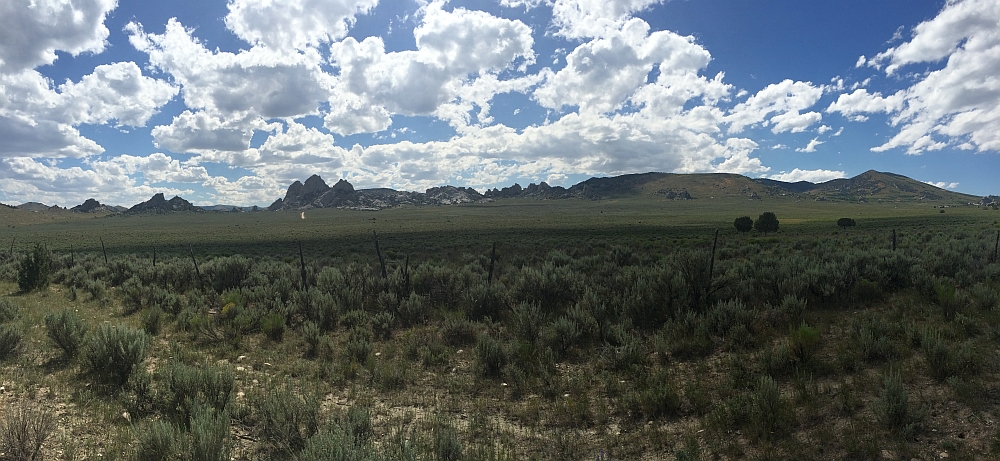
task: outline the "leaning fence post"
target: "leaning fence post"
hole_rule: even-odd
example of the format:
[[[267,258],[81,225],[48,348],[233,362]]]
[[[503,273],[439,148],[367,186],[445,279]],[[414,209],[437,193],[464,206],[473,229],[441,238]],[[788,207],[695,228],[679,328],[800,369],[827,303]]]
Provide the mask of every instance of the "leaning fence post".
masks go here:
[[[892,231],[892,250],[896,252],[897,242],[897,238],[896,231],[894,228]]]
[[[494,267],[496,259],[496,241],[494,241],[493,244],[490,259],[490,264],[488,272],[488,284],[491,284],[494,271]]]
[[[307,277],[306,268],[304,262],[304,258],[301,240],[298,241],[298,246],[300,257],[300,266],[301,278],[302,290],[306,290],[307,286]]]
[[[152,250],[153,250],[152,261],[152,265],[155,269],[156,265],[156,250],[155,245]]]
[[[998,230],[995,244],[994,253],[994,258],[993,256],[994,261],[1000,261],[1000,230]]]
[[[106,265],[108,264],[108,258],[105,246],[102,237],[99,237],[101,245],[102,245],[102,249]]]
[[[193,246],[189,244],[189,249],[191,258],[193,262],[194,268],[196,272],[196,276],[198,280],[199,287],[204,288],[203,280],[200,274],[200,270],[199,270],[195,256],[193,252]]]
[[[716,229],[714,239],[711,255],[709,271],[708,278],[708,284],[706,288],[706,296],[708,296],[710,291],[713,277],[714,269],[714,263],[715,257],[719,234],[719,229]]]
[[[408,296],[410,292],[410,278],[409,271],[408,266],[409,268],[409,255],[407,254],[405,258],[404,273],[404,291]]]
[[[380,248],[377,232],[373,230],[375,244],[377,255],[378,256],[381,268],[381,274],[383,278],[387,278],[387,272],[385,263],[383,255]]]

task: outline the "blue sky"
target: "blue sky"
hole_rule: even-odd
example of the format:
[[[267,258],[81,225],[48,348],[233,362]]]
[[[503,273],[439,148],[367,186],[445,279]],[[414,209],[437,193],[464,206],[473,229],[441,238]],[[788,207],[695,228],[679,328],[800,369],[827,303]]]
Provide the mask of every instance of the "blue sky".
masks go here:
[[[487,188],[542,181],[567,186],[589,177],[651,171],[726,172],[791,181],[819,182],[875,169],[894,172],[952,190],[983,196],[1000,192],[1000,3],[986,0],[926,1],[658,0],[283,0],[212,0],[157,2],[129,0],[10,0],[0,4],[0,202],[16,204],[31,201],[72,206],[92,197],[104,203],[132,205],[156,193],[179,194],[197,204],[268,205],[292,182],[318,173],[331,183],[344,177],[356,186],[418,190],[445,184]]]

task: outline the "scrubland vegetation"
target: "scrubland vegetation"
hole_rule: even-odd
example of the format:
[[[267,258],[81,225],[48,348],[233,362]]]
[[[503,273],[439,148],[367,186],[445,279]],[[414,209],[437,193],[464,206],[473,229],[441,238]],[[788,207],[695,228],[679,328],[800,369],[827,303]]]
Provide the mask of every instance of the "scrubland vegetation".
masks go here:
[[[799,224],[786,210],[777,212],[782,228],[744,234],[733,228],[734,212],[726,218],[715,250],[710,226],[678,229],[640,227],[611,229],[605,234],[559,234],[531,242],[501,240],[491,259],[492,234],[454,237],[443,227],[433,246],[394,248],[392,232],[380,230],[385,276],[371,238],[338,255],[307,250],[301,266],[297,251],[263,256],[259,250],[210,256],[200,251],[159,253],[113,251],[107,261],[101,251],[52,251],[41,245],[0,256],[0,404],[0,449],[9,459],[127,459],[150,460],[290,459],[306,460],[723,459],[873,459],[988,458],[1000,456],[1000,263],[994,259],[995,213],[969,218],[858,219],[849,229],[834,218]],[[47,284],[28,271],[48,269]]]

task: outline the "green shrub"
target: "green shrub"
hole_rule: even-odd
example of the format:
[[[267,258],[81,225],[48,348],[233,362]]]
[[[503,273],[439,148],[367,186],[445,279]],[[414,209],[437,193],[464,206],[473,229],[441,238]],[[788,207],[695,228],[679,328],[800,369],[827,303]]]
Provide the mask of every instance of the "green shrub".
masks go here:
[[[0,324],[7,323],[12,321],[16,319],[18,314],[19,308],[14,302],[8,299],[0,299]]]
[[[543,330],[544,343],[550,347],[561,357],[565,356],[570,349],[579,342],[582,334],[576,323],[563,315],[555,320]]]
[[[874,403],[874,412],[879,421],[885,426],[894,431],[904,433],[912,433],[922,416],[921,412],[912,410],[909,403],[907,392],[903,386],[899,370],[890,369],[884,379],[884,386],[880,392],[879,397]]]
[[[260,322],[262,331],[265,335],[267,337],[273,341],[278,342],[282,341],[285,330],[286,316],[279,312],[271,312],[263,317]]]
[[[65,309],[56,314],[47,314],[44,319],[48,336],[64,353],[69,358],[75,357],[85,337],[87,331],[87,327],[79,316],[68,309]]]
[[[751,395],[751,408],[750,417],[752,430],[758,437],[766,439],[780,438],[786,435],[794,419],[794,413],[788,403],[782,396],[777,382],[769,376],[762,376],[758,381],[756,386]]]
[[[383,311],[377,313],[371,317],[372,321],[372,327],[377,337],[383,339],[387,339],[390,337],[395,319],[393,314],[388,311]]]
[[[500,377],[501,371],[507,362],[507,357],[499,340],[486,333],[481,333],[477,338],[475,347],[476,355],[476,367],[478,375],[487,378],[496,378]]]
[[[462,318],[447,318],[443,323],[441,327],[441,334],[442,338],[448,345],[457,346],[463,346],[471,344],[477,340],[477,334],[476,323]]]
[[[24,256],[20,262],[18,272],[17,281],[20,291],[25,293],[46,288],[49,286],[49,279],[51,272],[52,259],[47,249],[41,244],[35,244],[33,250]]]
[[[957,348],[949,345],[942,337],[938,330],[927,329],[922,337],[921,346],[932,377],[942,382],[953,376],[964,376],[975,373],[979,369],[978,356],[972,343],[965,343]]]
[[[191,366],[178,362],[172,362],[165,370],[166,391],[165,395],[168,412],[175,415],[180,423],[188,422],[197,408],[204,407],[223,412],[228,412],[234,390],[235,377],[231,368],[227,366],[215,366],[209,365],[202,367]]]
[[[798,328],[794,328],[790,333],[788,339],[789,347],[794,358],[800,363],[810,363],[814,354],[818,349],[820,334],[816,328],[808,326],[804,321]]]
[[[190,461],[229,461],[231,448],[230,425],[230,417],[224,412],[218,411],[213,408],[200,406],[195,409],[190,421],[190,432],[191,440],[189,456]]]
[[[25,402],[18,405],[6,406],[0,418],[0,451],[6,456],[2,459],[16,461],[33,461],[41,459],[41,448],[56,426],[56,422],[50,413],[42,409],[31,407]]]
[[[133,329],[125,325],[118,325],[102,324],[86,338],[83,351],[84,369],[91,373],[100,383],[114,387],[119,388],[125,385],[134,368],[142,363],[150,345],[150,336],[143,331]]]
[[[0,360],[5,360],[19,354],[24,346],[23,334],[20,328],[15,324],[0,325]]]
[[[186,451],[184,433],[172,424],[161,420],[153,420],[147,424],[138,432],[136,442],[135,459],[139,461],[161,461],[182,460]]]
[[[373,340],[373,335],[370,329],[366,328],[355,328],[350,331],[345,349],[348,360],[362,364],[367,363],[369,357],[374,349]]]
[[[544,319],[542,315],[540,307],[537,303],[526,302],[522,302],[512,307],[510,314],[510,319],[512,331],[514,336],[525,341],[532,342],[536,341],[539,337]]]
[[[306,350],[305,355],[310,358],[315,357],[317,353],[322,335],[319,325],[316,322],[308,321],[303,324],[301,331],[303,338],[306,344]]]
[[[280,386],[251,398],[250,405],[253,431],[274,457],[287,459],[293,456],[304,448],[308,439],[318,431],[320,405],[315,396],[309,393],[297,393],[289,386]]]
[[[141,367],[133,368],[132,373],[126,383],[125,388],[126,392],[122,400],[128,413],[134,418],[138,418],[146,415],[152,412],[156,403],[152,385],[152,378],[151,374]]]
[[[463,447],[461,441],[459,440],[457,432],[453,426],[442,421],[435,424],[433,433],[434,441],[434,449],[435,459],[441,461],[459,461],[464,459]]]
[[[421,324],[426,322],[429,316],[429,312],[424,301],[424,298],[416,293],[410,293],[410,295],[401,300],[397,309],[397,315],[405,326],[411,326]]]
[[[659,419],[657,418],[675,416],[679,413],[681,405],[680,395],[666,370],[660,369],[645,378],[641,389],[637,389],[638,409],[647,420]]]
[[[152,306],[143,313],[141,321],[144,331],[154,336],[158,334],[161,328],[163,312],[158,306]]]

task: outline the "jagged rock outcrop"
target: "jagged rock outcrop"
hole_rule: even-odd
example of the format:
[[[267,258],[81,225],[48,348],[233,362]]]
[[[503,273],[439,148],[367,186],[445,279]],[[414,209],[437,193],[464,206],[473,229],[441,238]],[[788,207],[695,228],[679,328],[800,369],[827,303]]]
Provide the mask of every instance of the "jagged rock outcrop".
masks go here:
[[[993,207],[1000,206],[1000,196],[989,195],[982,198],[982,200],[978,203],[982,206],[989,206]]]
[[[69,211],[81,213],[88,213],[111,212],[111,213],[123,211],[123,207],[111,206],[102,204],[95,199],[91,198],[86,200],[83,204],[72,207]]]
[[[446,186],[432,188],[423,193],[402,191],[385,188],[355,190],[352,184],[342,178],[332,187],[328,187],[319,175],[313,175],[304,184],[297,181],[290,185],[284,197],[275,201],[268,209],[272,211],[281,210],[303,210],[313,208],[342,208],[366,210],[375,210],[404,205],[445,205],[476,202],[483,200],[483,195],[471,188]]]
[[[532,183],[524,189],[518,184],[498,190],[495,188],[486,192],[483,196],[490,199],[518,198],[557,199],[574,197],[566,188],[559,186],[554,187],[549,185],[544,181],[537,184]]]
[[[186,200],[178,196],[173,197],[169,201],[165,199],[164,194],[158,193],[153,196],[150,200],[138,204],[128,209],[127,213],[131,214],[146,213],[161,213],[181,211],[202,211],[201,208],[196,207]]]
[[[685,188],[678,192],[671,189],[660,189],[656,194],[662,194],[666,199],[673,200],[693,200],[693,198],[689,192]]]

